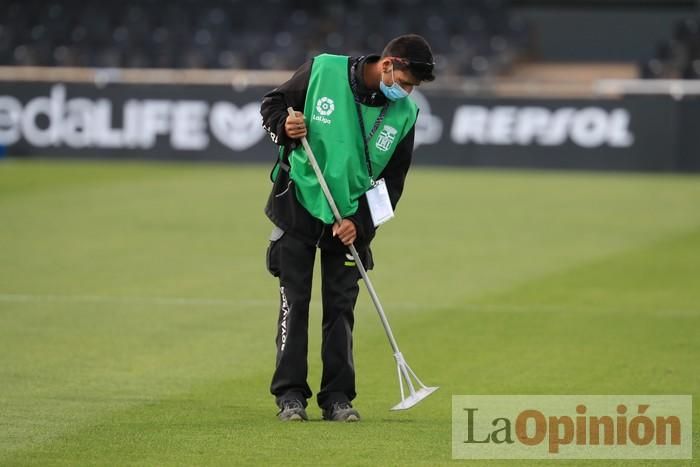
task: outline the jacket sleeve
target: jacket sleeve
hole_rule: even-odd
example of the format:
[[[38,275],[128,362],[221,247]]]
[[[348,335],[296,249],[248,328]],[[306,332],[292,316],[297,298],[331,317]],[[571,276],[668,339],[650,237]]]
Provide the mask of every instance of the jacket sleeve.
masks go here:
[[[289,80],[265,95],[262,102],[260,112],[262,116],[263,123],[263,127],[275,144],[289,148],[295,148],[299,140],[288,138],[285,133],[284,126],[288,113],[287,108],[291,106],[296,110],[303,112],[313,59],[302,65]]]
[[[413,126],[398,145],[393,156],[379,177],[385,179],[392,206],[395,210],[402,195],[407,174],[411,164],[414,145],[415,131],[415,124]]]
[[[406,176],[411,164],[414,143],[415,129],[415,124],[404,137],[398,145],[391,159],[377,179],[384,178],[392,206],[395,210],[403,192]],[[369,240],[374,237],[376,229],[374,226],[365,196],[360,196],[358,211],[353,215],[348,217],[355,225],[358,237]]]

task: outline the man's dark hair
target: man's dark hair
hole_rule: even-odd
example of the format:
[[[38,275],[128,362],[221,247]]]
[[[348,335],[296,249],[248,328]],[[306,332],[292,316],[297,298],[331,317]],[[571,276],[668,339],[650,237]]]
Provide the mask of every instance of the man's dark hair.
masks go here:
[[[389,57],[395,57],[400,60],[394,60],[394,65],[399,69],[408,70],[418,81],[432,81],[436,78],[433,73],[434,63],[434,59],[432,51],[429,44],[422,36],[415,34],[408,34],[394,38],[387,44],[382,53],[382,58]]]

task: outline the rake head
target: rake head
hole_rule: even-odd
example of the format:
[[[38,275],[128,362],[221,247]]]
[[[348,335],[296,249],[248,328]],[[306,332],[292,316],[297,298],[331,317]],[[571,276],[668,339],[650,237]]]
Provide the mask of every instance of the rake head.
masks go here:
[[[401,393],[401,402],[390,409],[393,410],[406,410],[416,405],[435,391],[440,387],[428,387],[423,384],[406,362],[400,351],[394,354],[397,364],[397,368]],[[408,395],[406,395],[404,388],[404,383],[408,391]],[[415,385],[413,380],[415,380]]]

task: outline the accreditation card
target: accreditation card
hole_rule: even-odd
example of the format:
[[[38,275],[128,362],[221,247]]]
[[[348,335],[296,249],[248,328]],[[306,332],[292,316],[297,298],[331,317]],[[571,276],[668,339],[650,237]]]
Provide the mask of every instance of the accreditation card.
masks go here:
[[[373,187],[365,193],[366,195],[372,219],[375,227],[379,226],[394,217],[394,213],[384,179],[377,180]]]

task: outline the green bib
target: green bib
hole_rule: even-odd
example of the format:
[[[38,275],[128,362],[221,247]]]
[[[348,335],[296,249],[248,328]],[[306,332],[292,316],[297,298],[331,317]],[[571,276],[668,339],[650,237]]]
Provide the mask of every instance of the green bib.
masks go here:
[[[357,212],[359,199],[371,186],[355,102],[349,81],[348,64],[349,57],[324,54],[314,58],[304,109],[308,134],[307,138],[342,217],[347,217]],[[415,124],[418,111],[417,107],[409,97],[389,103],[383,120],[368,143],[373,176],[378,176],[390,160],[397,145]],[[290,153],[290,177],[295,182],[297,198],[309,213],[327,224],[336,222],[330,207],[325,198],[305,152],[301,145]],[[370,132],[381,111],[381,107],[361,106],[366,135]]]

